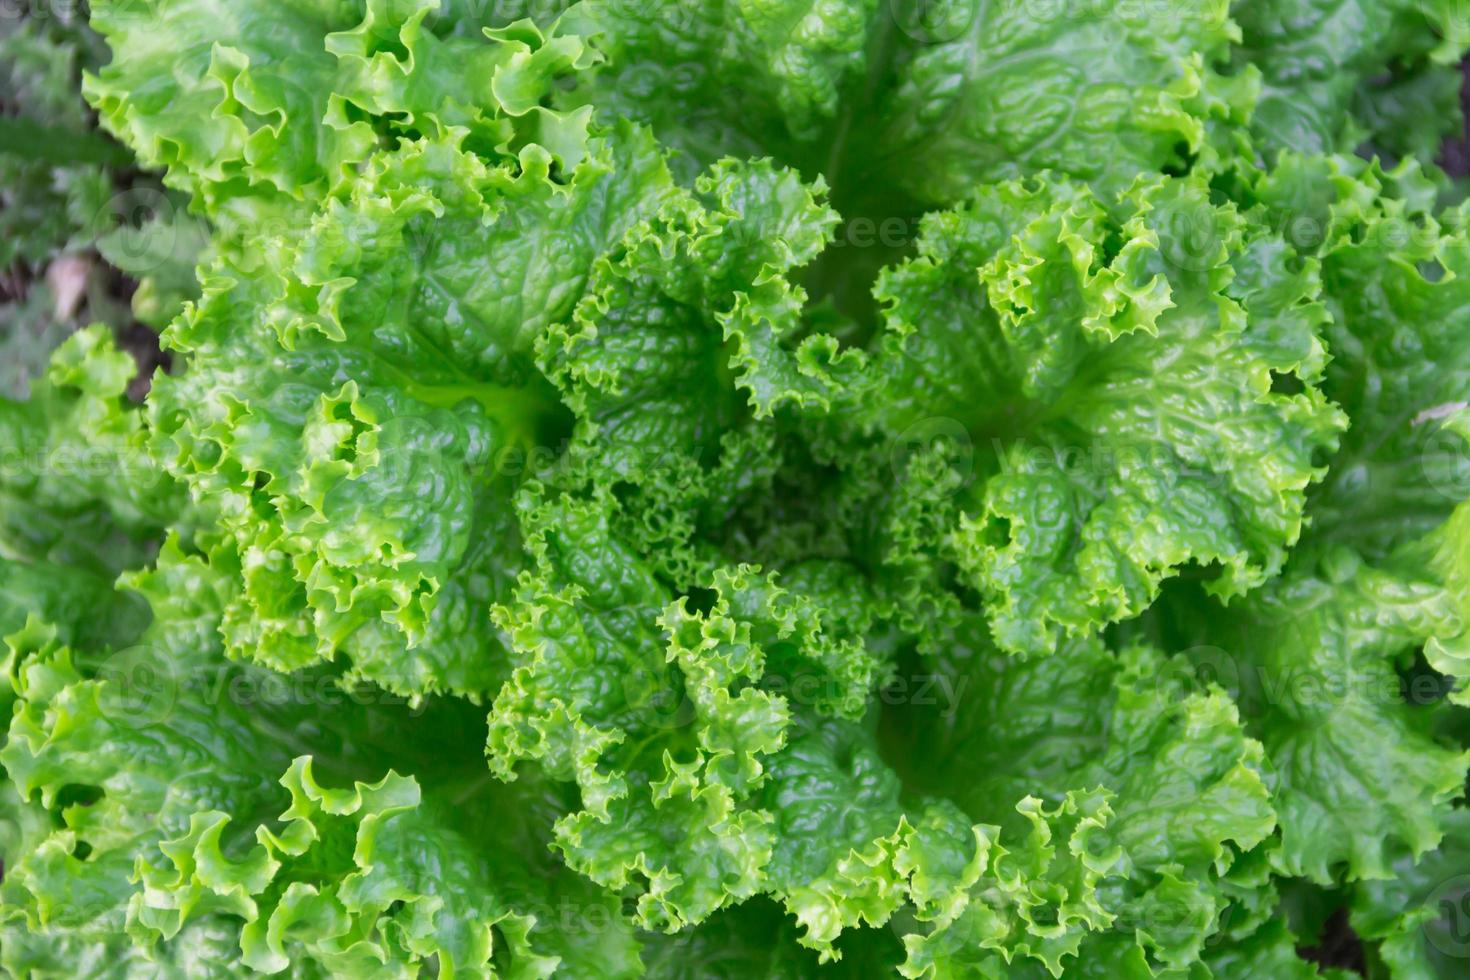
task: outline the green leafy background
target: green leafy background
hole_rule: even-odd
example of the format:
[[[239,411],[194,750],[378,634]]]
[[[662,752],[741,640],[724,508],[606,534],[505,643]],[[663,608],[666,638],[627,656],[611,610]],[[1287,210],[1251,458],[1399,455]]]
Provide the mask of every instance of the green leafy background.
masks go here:
[[[1462,183],[1435,162],[1458,131],[1467,10],[1451,0],[1147,0],[1136,2],[808,0],[238,0],[94,0],[86,10],[37,5],[0,21],[0,638],[0,699],[11,712],[0,748],[0,969],[18,977],[810,977],[1455,978],[1470,965],[1470,819],[1464,806],[1470,736],[1470,211]]]

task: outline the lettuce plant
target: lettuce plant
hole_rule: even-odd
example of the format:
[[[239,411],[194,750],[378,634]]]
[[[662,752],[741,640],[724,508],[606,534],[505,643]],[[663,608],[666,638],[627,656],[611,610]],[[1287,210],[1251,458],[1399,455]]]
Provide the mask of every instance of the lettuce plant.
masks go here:
[[[92,0],[90,21],[111,52],[82,86],[102,125],[158,174],[209,242],[152,223],[126,271],[145,276],[198,260],[193,296],[158,335],[171,359],[140,404],[127,395],[137,367],[101,324],[69,336],[24,401],[0,401],[0,697],[11,713],[0,750],[0,966],[17,977],[102,976],[1180,978],[1457,977],[1467,968],[1470,602],[1470,203],[1433,157],[1454,128],[1470,22],[1451,0],[941,0],[583,0],[565,5],[524,0]]]

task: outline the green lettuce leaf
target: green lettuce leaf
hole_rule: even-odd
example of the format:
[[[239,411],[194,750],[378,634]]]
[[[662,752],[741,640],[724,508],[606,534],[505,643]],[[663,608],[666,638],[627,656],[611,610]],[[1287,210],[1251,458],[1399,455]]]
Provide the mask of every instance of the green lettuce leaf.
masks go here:
[[[1001,964],[1025,954],[1060,975],[1064,956],[1087,962],[1093,934],[1129,936],[1140,952],[1121,955],[1141,971],[1146,963],[1182,969],[1192,965],[1260,884],[1243,855],[1265,843],[1276,824],[1261,744],[1246,736],[1234,706],[1221,688],[1193,684],[1187,672],[1145,647],[1132,647],[1115,656],[1094,640],[1065,644],[1049,658],[1020,661],[997,652],[986,637],[984,623],[971,616],[968,626],[936,641],[937,705],[914,704],[894,713],[892,751],[908,761],[904,777],[921,791],[946,795],[1002,842],[991,868],[1014,898],[996,908],[978,885],[973,903],[948,927],[943,919],[928,937],[910,940],[912,976],[943,975],[965,963],[1003,976]],[[1005,883],[1007,869],[1021,871],[1021,880]]]
[[[1398,112],[1390,101],[1404,98],[1410,89],[1458,89],[1456,64],[1470,43],[1470,30],[1461,7],[1448,0],[1246,0],[1231,7],[1242,34],[1236,58],[1259,69],[1264,79],[1252,130],[1267,148],[1307,153],[1351,152],[1366,135],[1381,137],[1402,148],[1427,149],[1429,159],[1459,119],[1458,99],[1438,100],[1447,113]]]
[[[840,124],[846,96],[863,86],[869,67],[870,35],[889,26],[889,12],[880,0],[778,0],[771,2],[720,0],[697,4],[645,4],[620,0],[588,0],[573,5],[558,25],[563,31],[584,36],[600,62],[581,76],[575,99],[612,116],[637,119],[650,125],[663,143],[686,154],[696,167],[710,164],[727,154],[753,158],[773,153],[792,164],[810,155],[814,146]]]
[[[666,169],[646,137],[624,128],[593,142],[565,183],[553,177],[545,151],[525,149],[526,171],[490,167],[456,140],[412,143],[376,157],[350,191],[329,201],[304,237],[279,239],[269,268],[250,273],[223,257],[205,280],[205,298],[166,330],[163,342],[185,359],[183,372],[160,380],[149,405],[153,450],[218,520],[212,562],[237,569],[241,588],[225,619],[230,652],[288,671],[341,655],[356,674],[400,694],[451,691],[478,698],[499,686],[498,639],[488,627],[488,605],[505,596],[522,558],[510,503],[516,484],[554,457],[566,410],[533,363],[534,341],[547,326],[569,313],[582,294],[576,276],[671,187]],[[498,275],[482,275],[482,257],[493,252],[507,258]]]
[[[1395,864],[1393,879],[1360,883],[1353,891],[1351,920],[1355,930],[1367,940],[1378,942],[1378,954],[1391,977],[1407,980],[1432,980],[1456,975],[1466,952],[1464,925],[1466,896],[1470,891],[1470,811],[1458,808],[1445,822],[1445,838],[1438,850],[1416,862],[1403,857]]]
[[[228,226],[244,225],[240,234],[258,234],[291,215],[297,203],[312,204],[350,180],[357,164],[381,146],[412,137],[470,137],[492,155],[514,157],[526,144],[541,143],[569,167],[577,163],[578,136],[586,133],[586,114],[552,112],[537,102],[558,75],[583,62],[588,54],[576,37],[547,37],[527,21],[478,37],[436,33],[438,0],[348,2],[255,3],[236,8],[228,18],[196,0],[149,0],[143,3],[101,1],[92,8],[92,23],[114,49],[113,61],[86,79],[85,91],[107,128],[129,145],[146,166],[168,168],[166,183],[185,192]]]
[[[30,399],[22,403],[0,398],[0,554],[12,559],[85,566],[104,574],[147,559],[150,539],[183,515],[186,506],[178,485],[155,467],[146,450],[142,411],[126,397],[137,368],[131,356],[117,349],[110,331],[96,324],[69,337],[52,355],[45,376],[35,383]]]
[[[878,177],[928,204],[955,204],[969,198],[986,183],[1051,171],[1062,172],[1112,191],[1125,190],[1138,173],[1175,172],[1208,147],[1210,116],[1247,114],[1254,96],[1252,76],[1225,80],[1216,72],[1239,34],[1225,0],[1183,4],[975,4],[956,2],[892,6],[890,79],[872,109],[878,125],[876,152],[862,153],[856,134],[850,151],[871,159],[859,172]]]
[[[949,527],[941,543],[967,583],[985,595],[998,642],[1009,651],[1042,652],[1060,635],[1082,634],[1144,610],[1162,582],[1187,565],[1216,566],[1211,590],[1225,597],[1242,594],[1277,573],[1301,530],[1305,490],[1324,473],[1318,458],[1335,447],[1344,419],[1317,388],[1325,358],[1317,266],[1232,207],[1210,204],[1207,189],[1196,180],[1144,179],[1109,207],[1079,185],[1053,179],[997,185],[963,208],[929,216],[917,258],[884,274],[877,287],[887,322],[868,389],[859,388],[847,414],[890,445],[945,436],[966,450],[962,470],[927,521]],[[1301,391],[1275,390],[1289,377]]]

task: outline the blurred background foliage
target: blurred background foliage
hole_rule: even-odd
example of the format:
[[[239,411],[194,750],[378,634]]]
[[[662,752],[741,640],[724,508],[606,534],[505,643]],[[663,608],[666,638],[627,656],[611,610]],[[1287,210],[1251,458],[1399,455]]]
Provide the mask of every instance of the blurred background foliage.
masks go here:
[[[106,62],[107,47],[88,25],[86,6],[55,3],[26,9],[9,4],[0,19],[0,394],[24,398],[51,351],[80,326],[99,321],[109,325],[143,368],[131,394],[141,398],[159,358],[155,334],[194,293],[194,265],[208,238],[204,222],[185,213],[182,198],[164,190],[156,175],[140,171],[129,151],[97,128],[95,114],[81,96],[81,76]]]

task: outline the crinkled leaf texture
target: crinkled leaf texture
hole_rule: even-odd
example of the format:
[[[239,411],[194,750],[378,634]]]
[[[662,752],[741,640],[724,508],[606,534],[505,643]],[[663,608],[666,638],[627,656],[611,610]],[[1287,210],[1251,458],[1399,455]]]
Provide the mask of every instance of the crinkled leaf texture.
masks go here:
[[[1276,575],[1301,531],[1305,490],[1325,472],[1315,460],[1334,448],[1345,419],[1317,388],[1325,358],[1318,267],[1232,205],[1212,204],[1207,186],[1196,180],[1142,177],[1127,193],[1111,199],[1054,175],[990,187],[968,205],[927,217],[915,259],[887,271],[876,286],[887,320],[869,385],[858,389],[841,422],[856,431],[840,438],[960,442],[967,488],[940,496],[928,518],[949,525],[940,541],[967,584],[983,593],[998,642],[1008,650],[1029,654],[1146,609],[1163,581],[1187,565],[1218,567],[1210,589],[1228,599]],[[1298,382],[1297,394],[1275,390],[1282,376]]]
[[[1453,65],[1470,39],[1460,10],[1437,0],[1211,0],[1192,4],[705,0],[697,3],[384,0],[95,0],[91,20],[112,51],[84,81],[100,121],[167,185],[181,210],[99,243],[154,279],[134,301],[170,356],[141,406],[127,396],[137,368],[101,325],[75,333],[0,411],[0,700],[11,709],[0,749],[0,968],[15,976],[1213,978],[1335,976],[1298,953],[1349,921],[1371,978],[1415,979],[1463,973],[1470,642],[1470,209],[1430,159],[1453,118]],[[28,28],[0,39],[46,71],[0,97],[85,129],[53,75],[65,57]],[[58,195],[89,201],[85,180],[5,208],[7,228]]]

